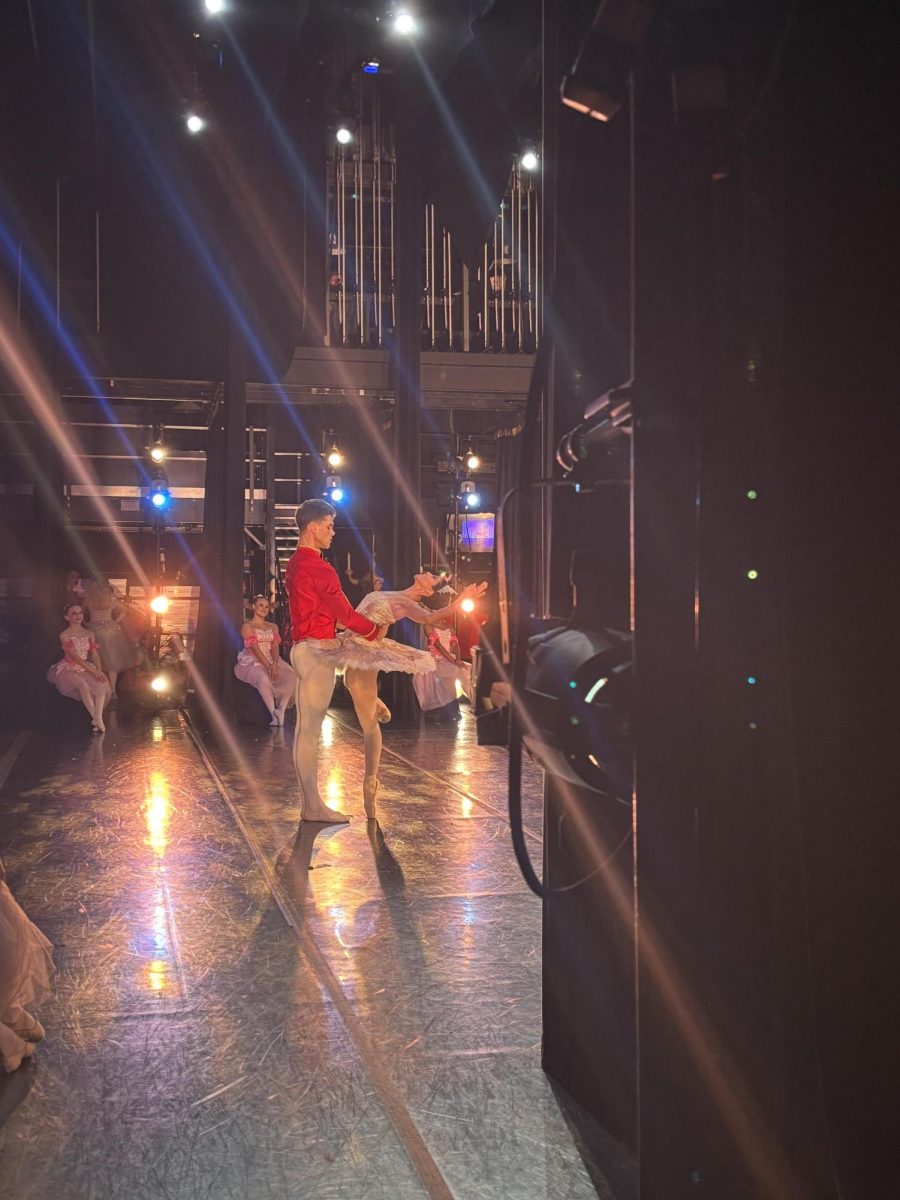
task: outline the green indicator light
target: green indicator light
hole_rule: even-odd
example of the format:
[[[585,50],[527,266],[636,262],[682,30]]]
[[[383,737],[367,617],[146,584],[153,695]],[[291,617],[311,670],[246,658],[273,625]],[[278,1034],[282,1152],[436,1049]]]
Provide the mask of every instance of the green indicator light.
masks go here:
[[[754,687],[757,683],[757,677],[753,675],[749,675],[746,679],[747,684]]]
[[[758,493],[755,489],[751,489],[746,492],[746,498],[752,501],[758,499]]]
[[[747,571],[747,578],[750,580],[755,580],[759,577],[759,572],[755,569],[751,569]]]
[[[580,723],[578,717],[572,716],[570,720],[571,725],[576,726]]]
[[[753,721],[748,724],[750,725],[749,726],[750,730],[755,731],[759,728],[757,722]]]
[[[573,680],[569,682],[569,688],[574,689],[578,686],[577,685],[576,681]]]

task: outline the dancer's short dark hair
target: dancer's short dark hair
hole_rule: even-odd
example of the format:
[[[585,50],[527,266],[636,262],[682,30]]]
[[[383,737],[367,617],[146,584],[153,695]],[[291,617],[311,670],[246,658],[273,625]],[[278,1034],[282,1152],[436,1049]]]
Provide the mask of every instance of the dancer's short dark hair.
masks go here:
[[[298,533],[302,533],[309,524],[322,521],[336,514],[336,509],[325,500],[314,498],[303,501],[298,508],[295,517]]]

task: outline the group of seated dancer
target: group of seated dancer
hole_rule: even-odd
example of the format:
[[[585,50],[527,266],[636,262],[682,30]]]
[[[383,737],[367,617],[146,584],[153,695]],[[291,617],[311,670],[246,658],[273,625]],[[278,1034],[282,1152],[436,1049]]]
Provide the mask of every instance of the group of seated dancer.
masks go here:
[[[71,581],[76,572],[70,572],[67,587],[68,596],[63,612],[67,624],[58,637],[64,656],[49,668],[46,679],[64,696],[82,703],[90,716],[92,733],[105,733],[104,713],[119,691],[123,697],[136,702],[157,700],[149,682],[160,668],[166,668],[174,681],[167,696],[183,701],[187,690],[186,651],[180,635],[174,632],[160,649],[159,663],[155,665],[151,661],[154,639],[145,619],[132,609],[117,602],[113,590],[104,582],[91,581],[86,586],[77,581],[77,588]],[[133,641],[123,627],[123,617],[132,616]]]
[[[298,676],[279,654],[281,639],[277,626],[267,620],[270,610],[269,600],[262,594],[252,597],[252,617],[241,626],[243,645],[234,668],[235,677],[257,689],[270,715],[272,726],[284,726],[286,709],[294,702]]]
[[[432,595],[440,581],[437,576],[421,572],[404,591],[370,591],[354,609],[342,591],[337,573],[321,556],[333,541],[335,508],[323,500],[307,500],[297,509],[298,547],[287,566],[286,583],[290,608],[292,641],[291,662],[298,680],[297,695],[298,716],[294,740],[294,761],[301,792],[303,820],[342,823],[350,818],[326,805],[318,788],[318,748],[322,724],[332,697],[337,672],[341,669],[363,733],[364,759],[363,798],[367,818],[375,818],[382,739],[380,725],[391,718],[377,694],[378,671],[399,671],[415,676],[436,671],[435,656],[385,637],[390,624],[404,618],[422,625],[440,623],[449,618],[466,598],[483,596],[487,584],[473,584],[462,591],[452,603],[437,612],[426,609],[418,602]]]

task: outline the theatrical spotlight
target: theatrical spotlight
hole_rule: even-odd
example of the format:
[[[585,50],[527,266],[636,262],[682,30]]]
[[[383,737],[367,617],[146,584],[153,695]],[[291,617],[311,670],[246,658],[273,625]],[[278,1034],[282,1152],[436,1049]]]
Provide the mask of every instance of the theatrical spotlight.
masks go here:
[[[158,615],[164,615],[169,611],[171,604],[169,597],[163,594],[158,594],[152,598],[149,605],[151,610]]]
[[[353,140],[353,134],[350,128],[346,125],[342,124],[337,129],[335,135],[336,141],[341,145],[349,145]]]
[[[225,0],[204,0],[204,7],[209,15],[218,15],[225,11]]]
[[[401,9],[393,14],[393,28],[396,33],[405,36],[409,36],[416,32],[417,28],[417,23],[412,13],[409,10]]]
[[[525,171],[532,172],[537,170],[539,163],[539,158],[536,152],[532,149],[527,149],[521,156],[519,162],[520,167]]]
[[[161,441],[157,441],[149,448],[149,457],[154,464],[160,465],[166,460],[167,452],[165,445]]]
[[[476,488],[474,481],[470,480],[463,480],[460,485],[459,498],[464,507],[471,509],[476,509],[481,505],[482,499]]]
[[[192,112],[185,117],[185,124],[189,133],[195,135],[202,131],[206,126],[206,121],[198,113]]]
[[[326,455],[326,463],[331,468],[337,468],[341,466],[344,460],[344,456],[336,444],[332,444],[331,448]]]
[[[363,74],[376,75],[380,73],[380,62],[376,59],[369,59],[363,62],[362,67]]]
[[[523,706],[528,715],[523,741],[543,769],[576,785],[628,801],[631,793],[631,682],[632,644],[630,635],[601,626],[598,582],[602,570],[592,554],[574,554],[571,579],[577,604],[569,625],[530,637]]]
[[[339,504],[343,502],[345,498],[345,492],[342,485],[341,476],[332,474],[326,477],[326,496],[332,503]]]
[[[158,694],[162,694],[170,690],[171,685],[171,681],[168,675],[164,674],[157,674],[151,681],[150,685],[153,691]]]
[[[563,104],[600,121],[609,122],[625,100],[629,79],[653,16],[653,10],[648,0],[601,0],[594,20],[584,40],[573,68],[563,79],[561,97]]]
[[[468,614],[472,613],[476,607],[474,599],[467,597],[461,601],[460,606],[461,611]]]
[[[171,496],[168,481],[164,472],[157,470],[154,474],[148,494],[149,503],[154,512],[162,514],[171,504]]]
[[[466,468],[470,471],[477,471],[481,465],[481,461],[473,446],[470,446],[465,457],[465,462]]]

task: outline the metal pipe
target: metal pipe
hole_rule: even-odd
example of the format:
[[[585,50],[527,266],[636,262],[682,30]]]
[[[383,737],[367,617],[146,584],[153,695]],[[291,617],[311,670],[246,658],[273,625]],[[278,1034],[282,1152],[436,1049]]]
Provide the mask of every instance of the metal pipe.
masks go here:
[[[363,327],[364,321],[363,300],[364,278],[364,242],[363,219],[361,146],[360,151],[354,154],[353,163],[354,168],[353,172],[354,186],[353,196],[354,208],[354,218],[356,294],[357,333],[362,344],[364,333]]]
[[[501,280],[500,284],[501,294],[501,306],[500,310],[501,326],[500,346],[503,351],[507,349],[506,332],[506,239],[505,216],[505,203],[501,202],[500,216],[501,272]]]
[[[470,274],[468,264],[463,261],[462,268],[462,349],[465,353],[470,351]]]
[[[448,230],[446,235],[447,239],[447,261],[448,265],[447,278],[448,310],[448,331],[449,339],[448,346],[451,351],[454,346],[453,317],[453,282],[452,259],[452,243],[450,230]]]
[[[100,279],[100,213],[97,209],[95,212],[95,324],[97,335],[101,330],[101,302]]]
[[[432,203],[431,208],[431,279],[432,283],[431,296],[431,348],[434,349],[434,322],[436,322],[438,314],[438,305],[437,290],[434,286],[434,206]]]
[[[61,203],[60,180],[56,179],[56,323],[58,328],[60,324],[61,292],[60,272],[61,268]]]

